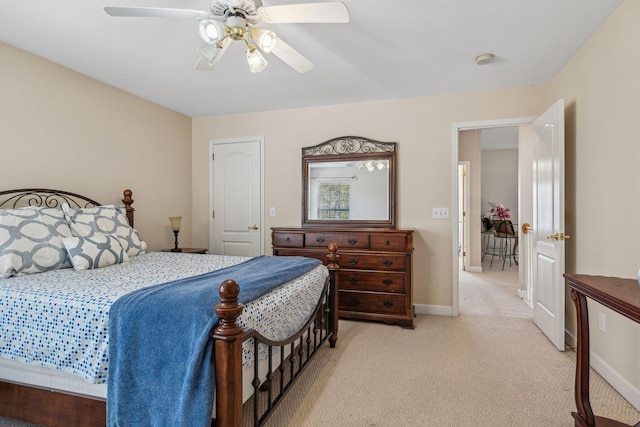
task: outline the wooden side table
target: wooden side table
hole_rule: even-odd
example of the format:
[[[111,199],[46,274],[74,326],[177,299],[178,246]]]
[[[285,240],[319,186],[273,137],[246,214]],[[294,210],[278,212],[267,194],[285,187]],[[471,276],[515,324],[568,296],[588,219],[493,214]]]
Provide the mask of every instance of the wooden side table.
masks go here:
[[[577,274],[565,274],[571,291],[571,297],[576,307],[577,317],[577,337],[575,391],[575,396],[577,412],[572,412],[577,427],[583,427],[630,426],[617,421],[594,415],[591,406],[589,396],[589,371],[590,367],[589,332],[587,297],[640,324],[640,287],[637,280],[612,277],[581,275]]]
[[[206,254],[208,249],[204,248],[179,248],[182,250],[178,252],[171,249],[162,249],[161,252],[185,253],[196,254]]]

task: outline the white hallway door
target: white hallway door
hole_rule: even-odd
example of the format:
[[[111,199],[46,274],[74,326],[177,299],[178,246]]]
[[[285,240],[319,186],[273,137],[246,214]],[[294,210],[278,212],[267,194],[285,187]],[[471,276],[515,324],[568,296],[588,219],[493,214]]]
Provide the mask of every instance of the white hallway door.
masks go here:
[[[532,267],[533,292],[532,293],[534,322],[559,350],[563,351],[565,346],[564,330],[565,326],[564,304],[565,300],[565,281],[563,275],[565,271],[565,230],[564,203],[565,199],[564,178],[564,99],[559,99],[549,109],[534,121],[533,126],[536,137],[533,164],[533,229],[531,233],[533,253],[531,257]]]
[[[211,147],[212,156],[211,171],[211,226],[210,245],[214,254],[240,256],[261,256],[263,246],[262,191],[263,172],[262,167],[262,140],[257,138],[227,142],[212,142]]]

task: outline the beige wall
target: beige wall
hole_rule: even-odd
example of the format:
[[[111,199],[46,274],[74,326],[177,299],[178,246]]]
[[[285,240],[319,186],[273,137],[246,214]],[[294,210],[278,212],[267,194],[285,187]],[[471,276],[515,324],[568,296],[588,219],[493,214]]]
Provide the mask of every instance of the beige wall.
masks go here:
[[[529,87],[510,90],[452,95],[261,113],[200,118],[193,119],[193,224],[199,231],[194,237],[194,244],[208,247],[208,235],[201,231],[208,229],[208,146],[210,140],[255,136],[265,136],[265,206],[277,208],[277,218],[267,218],[265,230],[265,253],[270,253],[270,226],[300,226],[301,184],[301,147],[313,145],[338,136],[349,135],[363,136],[382,141],[394,141],[398,143],[398,228],[415,228],[414,241],[414,302],[421,305],[450,307],[452,303],[452,273],[451,222],[431,219],[433,207],[452,207],[452,123],[459,122],[538,115],[546,106],[546,87]]]
[[[190,243],[191,197],[191,119],[0,42],[0,145],[1,149],[0,186],[1,190],[30,187],[43,187],[65,190],[85,195],[106,204],[121,203],[123,189],[131,188],[136,210],[136,226],[152,250],[167,247],[173,242],[167,217],[171,215],[183,215],[186,220],[181,242]]]
[[[640,219],[640,179],[637,172],[640,155],[640,129],[638,125],[640,90],[640,15],[640,2],[627,0],[582,48],[550,83],[549,102],[564,97],[566,108],[566,214],[567,233],[573,237],[567,242],[567,271],[574,272],[635,278],[640,264]],[[590,304],[592,352],[599,371],[612,371],[614,378],[618,373],[630,383],[618,386],[635,392],[634,405],[640,408],[640,370],[637,365],[640,352],[640,327],[597,304]],[[575,312],[571,300],[567,297],[567,319],[572,331],[575,331]],[[598,331],[598,311],[606,315],[607,333]]]

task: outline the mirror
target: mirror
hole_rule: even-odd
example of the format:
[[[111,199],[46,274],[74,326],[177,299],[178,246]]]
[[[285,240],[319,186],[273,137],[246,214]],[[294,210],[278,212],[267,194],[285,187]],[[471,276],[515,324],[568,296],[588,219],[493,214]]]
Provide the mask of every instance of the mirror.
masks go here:
[[[395,195],[396,143],[380,142],[365,138],[348,136],[333,139],[312,147],[302,148],[303,201],[302,226],[306,226],[395,228]]]

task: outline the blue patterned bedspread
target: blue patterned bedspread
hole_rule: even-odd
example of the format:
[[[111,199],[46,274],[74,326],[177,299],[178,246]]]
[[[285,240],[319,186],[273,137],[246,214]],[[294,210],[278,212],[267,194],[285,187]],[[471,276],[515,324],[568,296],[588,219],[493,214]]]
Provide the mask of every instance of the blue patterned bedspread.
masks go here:
[[[132,258],[130,262],[99,269],[82,271],[66,269],[0,280],[0,357],[70,373],[79,376],[92,383],[106,383],[108,370],[109,320],[110,307],[118,298],[135,290],[235,265],[248,259],[242,257],[212,256],[172,253],[151,252]],[[303,276],[278,289],[278,293],[270,293],[247,305],[239,321],[246,328],[253,328],[273,340],[283,339],[299,329],[304,322],[299,313],[310,313],[317,303],[327,272],[324,267],[318,267]],[[293,304],[292,308],[283,311],[283,302]]]

